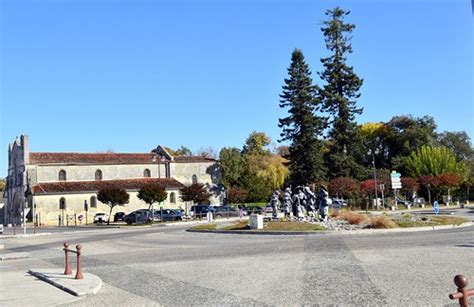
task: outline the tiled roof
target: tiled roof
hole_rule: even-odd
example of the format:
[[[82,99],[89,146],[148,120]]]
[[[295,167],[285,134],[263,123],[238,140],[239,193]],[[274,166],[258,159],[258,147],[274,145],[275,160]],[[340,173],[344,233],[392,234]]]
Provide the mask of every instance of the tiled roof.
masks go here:
[[[107,164],[154,164],[157,162],[152,162],[154,154],[152,153],[72,153],[50,152],[33,152],[29,154],[30,164]],[[177,156],[172,162],[185,163],[208,162],[212,162],[217,160],[196,156]]]
[[[167,188],[180,188],[185,185],[174,179],[168,178],[141,178],[139,179],[113,180],[83,181],[67,181],[44,183],[37,184],[33,186],[33,190],[34,194],[62,193],[81,192],[94,192],[104,188],[122,188],[128,190],[138,190],[147,184],[159,184]]]
[[[215,159],[198,156],[175,156],[174,158],[174,162],[183,163],[204,162],[213,162],[217,161]]]

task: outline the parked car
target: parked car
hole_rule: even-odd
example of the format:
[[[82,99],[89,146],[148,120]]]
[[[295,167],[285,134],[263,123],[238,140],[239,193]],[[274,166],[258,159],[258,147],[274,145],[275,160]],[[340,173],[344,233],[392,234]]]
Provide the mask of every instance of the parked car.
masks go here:
[[[193,218],[205,218],[207,214],[209,211],[214,212],[216,207],[212,207],[207,205],[194,205],[196,206],[192,206],[190,210],[190,213]]]
[[[144,223],[149,222],[151,221],[151,217],[148,210],[146,209],[141,209],[134,211],[126,215],[125,214],[124,221],[129,225],[130,225],[134,223]]]
[[[184,220],[184,216],[185,214],[181,210],[177,209],[162,209],[160,210],[155,210],[153,213],[153,217],[155,221],[180,221]]]
[[[228,206],[218,206],[214,207],[215,211],[213,213],[215,218],[230,217],[238,217],[239,215],[239,211],[237,208]]]
[[[4,232],[4,228],[3,224],[0,224],[0,234],[3,234]]]
[[[124,221],[125,213],[126,212],[117,212],[116,214],[115,212],[114,218],[114,222],[120,221]]]
[[[330,206],[334,208],[342,208],[343,206],[347,206],[347,201],[343,199],[333,198],[332,200],[332,204]]]
[[[424,198],[422,197],[418,197],[420,198],[415,198],[414,200],[414,204],[420,206],[418,207],[422,207],[426,203]]]
[[[413,202],[406,200],[402,199],[398,197],[397,198],[397,203],[400,204],[407,206],[410,205],[411,207],[412,203]]]
[[[104,213],[95,213],[94,216],[93,223],[102,223],[107,222],[109,217],[108,214]]]
[[[244,209],[248,215],[253,214],[263,214],[264,209],[260,206],[253,205],[247,206],[243,205]]]

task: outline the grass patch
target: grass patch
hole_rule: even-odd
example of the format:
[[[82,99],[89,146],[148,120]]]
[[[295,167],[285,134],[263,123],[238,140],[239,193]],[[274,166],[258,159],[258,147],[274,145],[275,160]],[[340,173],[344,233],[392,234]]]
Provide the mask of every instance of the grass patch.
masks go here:
[[[191,229],[196,230],[215,230],[217,225],[218,224],[212,223],[210,224],[205,224],[192,227]]]
[[[319,225],[307,223],[305,222],[284,222],[270,221],[272,222],[267,222],[264,227],[264,230],[277,231],[316,231],[325,230],[327,229]]]
[[[427,217],[412,217],[409,219],[403,217],[401,218],[393,218],[398,226],[403,228],[414,227],[432,226],[451,225],[459,225],[468,222],[468,220],[460,217],[448,216],[431,216]]]

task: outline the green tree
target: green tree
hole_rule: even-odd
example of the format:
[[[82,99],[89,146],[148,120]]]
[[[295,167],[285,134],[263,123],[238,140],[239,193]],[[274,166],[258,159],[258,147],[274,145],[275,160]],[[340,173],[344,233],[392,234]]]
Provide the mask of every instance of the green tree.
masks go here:
[[[137,197],[149,205],[148,211],[149,210],[151,210],[152,205],[155,203],[160,203],[167,199],[167,192],[166,192],[164,187],[160,185],[156,184],[147,184],[140,189],[137,194]]]
[[[279,106],[282,108],[288,108],[288,116],[279,120],[279,126],[282,130],[280,142],[289,141],[288,155],[283,157],[289,160],[288,164],[290,172],[290,183],[296,186],[310,183],[321,180],[325,177],[325,169],[321,151],[322,147],[322,142],[319,138],[327,126],[327,119],[321,116],[317,116],[316,112],[320,111],[321,105],[320,100],[316,97],[317,89],[312,83],[311,74],[309,67],[305,61],[303,53],[299,50],[295,49],[292,54],[291,63],[288,69],[289,78],[285,79]]]
[[[319,91],[325,110],[329,113],[332,126],[329,132],[329,136],[332,140],[330,148],[326,156],[329,177],[354,177],[359,178],[365,175],[364,169],[358,162],[362,157],[362,153],[367,151],[361,147],[360,135],[354,116],[361,114],[364,109],[357,107],[356,101],[360,96],[359,90],[364,82],[346,62],[346,56],[353,52],[351,42],[351,34],[356,25],[347,23],[343,20],[350,12],[337,7],[326,12],[329,19],[322,22],[323,26],[321,29],[324,35],[327,49],[331,52],[331,56],[321,59],[324,69],[319,75],[325,83],[324,87]]]
[[[402,173],[406,173],[405,164],[406,158],[410,155],[413,150],[426,145],[433,145],[436,138],[436,124],[433,118],[428,116],[417,118],[410,116],[395,116],[386,124],[389,128],[389,132],[386,137],[386,141],[388,148],[386,155],[389,162],[388,169],[396,169]]]
[[[438,139],[437,142],[440,146],[444,146],[448,148],[455,154],[458,161],[466,161],[474,158],[474,150],[471,144],[470,138],[465,131],[455,132],[448,132],[446,131],[438,135]]]
[[[229,148],[222,148],[220,152],[219,157],[221,169],[222,182],[226,188],[238,187],[241,186],[241,177],[245,170],[245,163],[244,159],[241,154],[241,152],[238,148],[233,147]]]
[[[211,196],[211,195],[205,185],[201,183],[196,183],[189,186],[186,186],[180,189],[181,197],[182,201],[188,202],[190,201],[196,204],[203,204],[208,203]]]
[[[113,208],[117,206],[123,206],[129,202],[129,195],[124,189],[116,188],[104,188],[100,190],[99,190],[97,195],[97,199],[101,202],[109,206],[110,208],[109,217],[107,222],[108,226],[110,223],[110,219],[112,212]]]
[[[463,177],[466,175],[464,164],[456,161],[456,156],[448,148],[444,147],[423,146],[417,150],[412,152],[405,162],[408,175],[415,178],[425,175],[437,176],[443,173],[455,173]]]
[[[192,156],[193,154],[191,150],[188,147],[181,145],[181,147],[174,151],[173,155],[178,156]]]

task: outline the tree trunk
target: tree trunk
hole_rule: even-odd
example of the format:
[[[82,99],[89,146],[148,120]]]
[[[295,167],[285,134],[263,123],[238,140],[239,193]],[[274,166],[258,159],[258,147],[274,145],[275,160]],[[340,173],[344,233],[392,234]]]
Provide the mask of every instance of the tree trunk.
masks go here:
[[[110,220],[112,211],[114,206],[112,206],[111,205],[109,214],[108,218],[107,225],[110,225]]]

